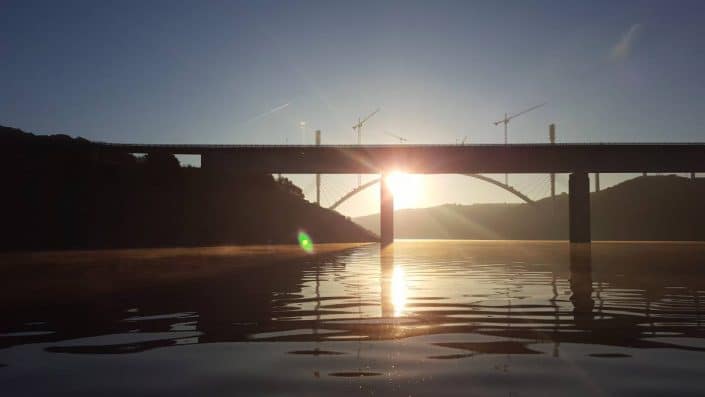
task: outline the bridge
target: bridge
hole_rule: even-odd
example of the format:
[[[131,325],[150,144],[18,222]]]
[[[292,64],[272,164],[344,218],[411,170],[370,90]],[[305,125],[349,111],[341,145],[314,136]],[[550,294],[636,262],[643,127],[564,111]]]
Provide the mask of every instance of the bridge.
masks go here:
[[[528,204],[534,204],[533,200],[511,185],[505,184],[495,179],[479,174],[464,174],[467,176],[473,178],[492,184],[501,188],[516,196]],[[360,185],[341,197],[328,207],[329,209],[334,210],[343,203],[357,194],[374,185],[380,182],[382,178],[377,178]]]
[[[705,143],[581,144],[433,145],[305,145],[293,146],[271,145],[154,145],[97,143],[95,147],[99,151],[115,151],[133,153],[194,154],[201,156],[202,169],[248,173],[325,174],[379,174],[383,176],[395,171],[426,174],[569,173],[569,234],[571,242],[590,242],[589,173],[705,172]],[[380,203],[381,241],[388,244],[393,241],[393,198],[387,183],[381,183]]]

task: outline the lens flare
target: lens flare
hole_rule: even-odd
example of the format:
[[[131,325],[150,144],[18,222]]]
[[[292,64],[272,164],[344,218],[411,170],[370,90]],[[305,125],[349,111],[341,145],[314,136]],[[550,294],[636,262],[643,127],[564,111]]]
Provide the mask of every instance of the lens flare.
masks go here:
[[[313,253],[314,249],[314,245],[312,240],[309,235],[305,232],[303,231],[299,231],[298,234],[298,243],[302,250],[308,253]]]

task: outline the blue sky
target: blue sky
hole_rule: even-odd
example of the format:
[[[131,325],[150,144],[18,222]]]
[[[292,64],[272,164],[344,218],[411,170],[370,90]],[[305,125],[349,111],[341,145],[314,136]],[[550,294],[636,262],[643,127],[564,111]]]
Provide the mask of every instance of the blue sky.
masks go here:
[[[502,129],[491,124],[502,116],[542,102],[549,104],[510,123],[509,142],[546,142],[548,124],[557,123],[559,142],[705,141],[702,127],[705,108],[705,25],[701,24],[705,3],[696,1],[573,2],[569,1],[461,2],[233,2],[219,1],[63,2],[1,1],[0,8],[0,123],[39,133],[61,132],[97,140],[124,142],[207,143],[300,143],[299,121],[307,121],[306,142],[312,142],[314,129],[322,129],[324,143],[354,143],[353,122],[378,107],[382,109],[362,132],[365,143],[395,143],[384,131],[404,136],[412,143],[453,143],[467,136],[468,142],[501,142]],[[514,201],[513,197],[493,187],[458,176],[423,177],[424,191],[412,205],[424,206],[452,202]],[[377,194],[372,190],[340,209],[348,215],[375,212]],[[328,200],[356,184],[354,177],[328,177]],[[519,188],[535,188],[537,197],[549,191],[535,187],[543,177],[516,176],[512,179]],[[303,187],[311,186],[312,177],[295,178]],[[624,176],[604,176],[603,186]]]

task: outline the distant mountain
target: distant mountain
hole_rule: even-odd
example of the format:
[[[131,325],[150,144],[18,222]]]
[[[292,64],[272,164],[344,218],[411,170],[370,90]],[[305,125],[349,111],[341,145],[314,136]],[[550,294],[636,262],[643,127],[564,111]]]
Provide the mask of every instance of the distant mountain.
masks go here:
[[[270,174],[239,174],[225,171],[208,171],[191,167],[182,167],[173,155],[149,154],[142,159],[127,153],[107,153],[98,151],[90,141],[65,135],[33,135],[14,128],[0,126],[0,146],[4,150],[0,160],[0,175],[3,187],[0,202],[3,213],[0,238],[0,250],[25,250],[217,245],[240,244],[296,243],[299,230],[307,231],[314,242],[349,242],[376,241],[378,237],[336,212],[322,208],[305,200],[300,189],[286,179],[276,180]]]
[[[705,240],[705,178],[699,178],[695,180],[671,175],[639,177],[591,194],[591,210],[592,238],[596,240]],[[395,211],[395,238],[483,239],[568,239],[568,195],[564,194],[556,197],[555,204],[551,198],[542,199],[534,204],[504,204],[448,205],[419,209],[408,209]],[[354,218],[357,223],[370,230],[379,233],[379,214]]]

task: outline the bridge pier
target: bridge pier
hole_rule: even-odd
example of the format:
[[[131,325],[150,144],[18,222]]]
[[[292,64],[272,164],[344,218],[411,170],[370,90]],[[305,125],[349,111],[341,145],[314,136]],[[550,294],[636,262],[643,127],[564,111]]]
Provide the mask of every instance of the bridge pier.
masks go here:
[[[591,241],[590,224],[590,193],[589,178],[587,172],[575,172],[569,175],[569,238],[571,243],[588,243]]]
[[[316,189],[316,204],[320,206],[320,197],[321,179],[321,175],[320,173],[316,173],[315,177]],[[321,144],[321,131],[316,129],[315,134],[315,142],[316,146],[320,146]]]
[[[393,194],[388,184],[388,174],[382,174],[380,181],[380,203],[381,207],[380,212],[380,236],[382,245],[390,245],[394,240],[394,226],[393,224],[394,208]]]
[[[594,174],[595,178],[595,192],[599,192],[600,190],[600,174],[599,172]]]

